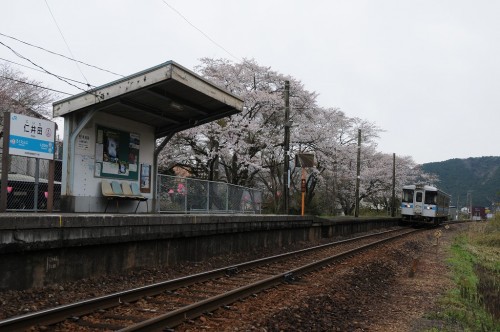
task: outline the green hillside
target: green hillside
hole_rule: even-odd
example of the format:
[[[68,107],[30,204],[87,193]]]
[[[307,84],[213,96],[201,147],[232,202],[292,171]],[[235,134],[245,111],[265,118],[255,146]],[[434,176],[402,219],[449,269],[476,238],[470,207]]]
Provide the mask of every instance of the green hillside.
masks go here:
[[[459,207],[466,206],[467,192],[470,192],[472,196],[472,206],[478,206],[491,207],[493,201],[498,202],[500,199],[500,157],[491,157],[485,157],[462,159],[453,159],[441,162],[426,163],[422,165],[424,171],[438,175],[440,180],[437,186],[444,191],[452,195],[452,204],[456,205],[458,200]]]

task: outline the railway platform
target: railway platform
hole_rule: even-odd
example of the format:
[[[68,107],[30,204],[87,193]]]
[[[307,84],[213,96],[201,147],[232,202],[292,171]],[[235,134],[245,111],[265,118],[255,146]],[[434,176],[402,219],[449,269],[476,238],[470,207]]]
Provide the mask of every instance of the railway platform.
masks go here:
[[[241,252],[258,248],[276,248],[300,241],[311,242],[330,237],[348,235],[397,225],[399,218],[322,218],[314,216],[228,214],[219,215],[211,214],[204,215],[188,214],[173,215],[167,214],[82,214],[6,213],[0,215],[0,289],[23,289],[106,274],[123,272],[129,269],[168,266],[188,262],[199,262],[206,258],[232,252]]]

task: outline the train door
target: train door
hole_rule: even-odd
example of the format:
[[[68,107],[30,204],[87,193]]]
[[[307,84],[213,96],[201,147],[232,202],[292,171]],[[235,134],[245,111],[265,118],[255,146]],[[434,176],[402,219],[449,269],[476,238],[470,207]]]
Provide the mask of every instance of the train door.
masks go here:
[[[414,211],[415,215],[422,215],[423,207],[423,192],[421,191],[416,191],[415,194],[415,198]]]

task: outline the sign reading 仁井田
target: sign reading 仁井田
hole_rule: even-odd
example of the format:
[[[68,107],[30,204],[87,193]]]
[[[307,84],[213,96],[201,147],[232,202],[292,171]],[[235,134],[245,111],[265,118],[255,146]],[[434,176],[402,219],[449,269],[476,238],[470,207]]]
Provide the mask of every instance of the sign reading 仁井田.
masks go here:
[[[54,159],[55,129],[56,124],[51,121],[30,117],[24,115],[11,113],[10,116],[9,154],[52,160]]]

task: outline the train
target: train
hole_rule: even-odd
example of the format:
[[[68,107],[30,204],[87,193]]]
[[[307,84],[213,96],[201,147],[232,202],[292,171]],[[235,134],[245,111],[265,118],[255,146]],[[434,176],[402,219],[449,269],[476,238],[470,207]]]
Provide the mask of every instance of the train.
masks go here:
[[[403,190],[401,208],[402,223],[431,223],[438,225],[442,222],[450,219],[450,208],[451,196],[443,191],[431,185],[426,185],[417,184],[413,185],[407,185],[403,186]]]

